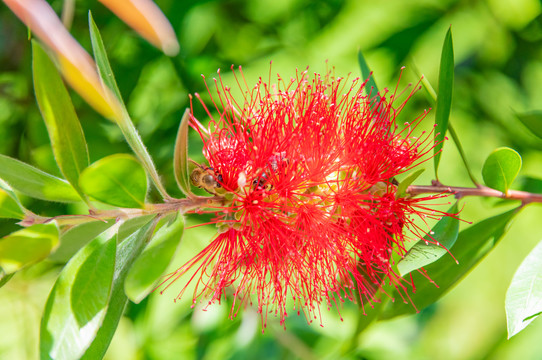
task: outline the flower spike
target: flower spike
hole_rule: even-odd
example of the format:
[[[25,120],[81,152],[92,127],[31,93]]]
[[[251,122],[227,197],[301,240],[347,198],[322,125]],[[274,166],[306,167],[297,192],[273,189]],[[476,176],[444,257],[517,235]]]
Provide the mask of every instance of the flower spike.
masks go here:
[[[243,102],[237,102],[220,78],[214,81],[215,92],[208,90],[219,116],[212,117],[206,129],[192,114],[191,125],[202,137],[208,172],[225,200],[213,203],[218,232],[213,241],[194,258],[163,281],[167,288],[184,274],[192,274],[189,281],[195,283],[193,298],[206,297],[210,304],[231,297],[231,317],[235,316],[240,307],[254,303],[265,327],[268,314],[273,312],[283,324],[291,306],[304,313],[309,322],[319,318],[322,302],[330,309],[347,300],[366,302],[374,301],[375,293],[386,284],[396,287],[403,298],[414,285],[399,276],[394,269],[393,253],[404,256],[406,240],[422,238],[428,232],[415,223],[415,219],[439,218],[447,214],[425,207],[424,202],[444,195],[417,198],[397,195],[395,176],[411,169],[428,158],[433,147],[432,132],[415,138],[413,133],[425,114],[413,120],[402,129],[395,122],[405,102],[394,108],[394,102],[406,94],[386,90],[373,97],[362,93],[366,82],[359,79],[335,78],[331,73],[310,75],[304,70],[288,81],[279,76],[276,84],[267,84],[261,78],[254,87],[246,86],[243,76],[237,82],[243,93]],[[417,90],[417,86],[406,96],[406,100]]]

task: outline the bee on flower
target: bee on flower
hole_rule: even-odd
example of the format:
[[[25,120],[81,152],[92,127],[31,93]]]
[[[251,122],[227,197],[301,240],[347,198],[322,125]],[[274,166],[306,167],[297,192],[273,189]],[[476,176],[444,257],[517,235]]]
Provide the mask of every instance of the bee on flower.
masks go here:
[[[206,127],[191,113],[191,126],[201,135],[208,164],[195,168],[198,177],[203,172],[220,192],[208,191],[223,196],[224,201],[214,209],[218,233],[206,248],[165,280],[166,288],[188,272],[196,272],[189,281],[195,282],[194,301],[205,298],[210,304],[232,297],[231,317],[247,304],[255,304],[265,326],[269,312],[279,317],[283,325],[290,308],[304,313],[309,322],[319,317],[321,304],[331,307],[347,300],[365,302],[373,301],[374,292],[386,282],[401,290],[411,285],[393,271],[393,253],[404,256],[406,240],[425,236],[427,231],[414,224],[416,217],[439,218],[445,214],[428,208],[423,202],[442,195],[421,198],[397,196],[395,176],[410,170],[427,159],[434,145],[432,132],[416,137],[412,134],[427,112],[400,129],[396,122],[397,115],[418,88],[418,84],[397,107],[397,89],[393,92],[386,90],[375,98],[363,93],[365,83],[360,79],[335,78],[329,73],[322,76],[304,71],[287,81],[279,76],[276,85],[267,84],[261,78],[254,87],[243,89],[243,102],[236,100],[220,78],[214,81],[216,92],[209,90],[218,114],[215,118],[204,105],[210,120]],[[237,83],[246,84],[245,78],[237,79]],[[187,286],[177,295],[182,296]]]

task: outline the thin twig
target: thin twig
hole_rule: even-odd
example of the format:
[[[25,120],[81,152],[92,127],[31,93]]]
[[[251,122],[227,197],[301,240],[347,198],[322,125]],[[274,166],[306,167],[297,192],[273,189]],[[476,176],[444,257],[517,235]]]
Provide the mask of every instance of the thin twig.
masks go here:
[[[493,197],[511,200],[520,200],[524,204],[532,203],[533,202],[542,203],[542,194],[538,194],[515,190],[509,190],[505,193],[485,186],[481,186],[473,188],[469,187],[463,187],[447,186],[435,183],[435,184],[427,186],[419,185],[412,185],[407,188],[406,192],[411,195],[417,195],[431,193],[447,193],[455,195],[456,198],[462,198],[468,196]]]

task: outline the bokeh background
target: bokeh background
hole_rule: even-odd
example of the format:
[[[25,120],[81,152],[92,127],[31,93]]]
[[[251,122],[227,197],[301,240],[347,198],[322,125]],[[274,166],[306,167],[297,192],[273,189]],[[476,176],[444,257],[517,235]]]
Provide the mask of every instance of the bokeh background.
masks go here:
[[[224,82],[234,85],[229,66],[241,64],[248,83],[280,73],[284,77],[295,76],[296,69],[323,72],[334,67],[336,76],[360,76],[356,51],[362,49],[380,87],[395,87],[400,68],[406,66],[400,87],[416,81],[422,72],[436,88],[441,48],[446,31],[452,25],[456,63],[455,84],[451,121],[459,134],[475,175],[481,180],[480,169],[487,155],[498,146],[511,146],[523,155],[522,178],[542,178],[542,141],[529,133],[517,119],[515,113],[542,109],[542,6],[539,0],[391,0],[383,1],[343,0],[156,0],[176,30],[182,48],[179,55],[170,59],[151,46],[96,1],[77,0],[71,33],[90,52],[87,16],[90,8],[102,34],[119,85],[129,110],[162,175],[170,193],[180,197],[171,169],[176,130],[190,93],[206,93],[201,74],[210,81],[220,67]],[[203,312],[199,304],[193,310],[190,295],[174,304],[175,288],[162,295],[155,293],[138,305],[130,305],[107,354],[106,359],[326,359],[347,358],[372,359],[542,359],[542,320],[537,320],[521,333],[507,341],[504,305],[505,293],[513,274],[523,258],[542,237],[542,207],[533,204],[522,211],[496,249],[456,287],[435,304],[417,315],[377,322],[358,337],[354,333],[361,316],[355,304],[341,305],[342,322],[335,311],[322,310],[323,328],[316,322],[309,326],[304,317],[290,316],[285,331],[271,315],[263,335],[258,314],[249,309],[231,321],[227,302]],[[3,3],[0,7],[0,153],[12,156],[60,176],[33,93],[31,70],[31,49],[27,30]],[[46,261],[18,273],[0,292],[0,359],[37,359],[39,320],[49,291],[62,265]],[[85,132],[92,162],[108,154],[130,151],[116,126],[100,117],[72,91],[73,100]],[[439,178],[448,185],[471,185],[452,141],[445,144]],[[187,230],[173,265],[177,267],[205,245],[215,232],[213,228],[199,227]],[[512,207],[492,199],[465,199],[460,217],[474,222]],[[28,207],[37,213],[51,215],[80,211],[77,207],[24,199]],[[422,90],[411,100],[402,116],[413,119],[430,106]],[[201,161],[201,145],[196,135],[191,133],[190,157]],[[18,228],[14,222],[0,219],[0,236]],[[428,185],[432,177],[432,162],[427,162],[427,170],[417,183]],[[192,226],[206,219],[192,216],[186,221]],[[55,0],[51,4],[60,13],[63,1]],[[353,342],[357,344],[355,352],[342,353]],[[434,111],[424,120],[430,129]]]

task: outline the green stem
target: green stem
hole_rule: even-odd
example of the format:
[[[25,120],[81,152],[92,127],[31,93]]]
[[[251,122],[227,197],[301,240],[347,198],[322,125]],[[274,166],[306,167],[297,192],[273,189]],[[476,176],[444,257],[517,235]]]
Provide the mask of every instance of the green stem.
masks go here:
[[[470,178],[474,185],[479,186],[480,186],[479,182],[476,179],[472,173],[465,154],[462,147],[458,136],[454,129],[452,124],[450,122],[448,125],[448,130],[455,144],[462,159],[468,174]]]
[[[117,121],[118,125],[122,132],[127,142],[143,165],[155,186],[163,198],[167,201],[174,199],[169,196],[161,181],[153,161],[142,141],[128,113],[124,109],[122,118]]]

